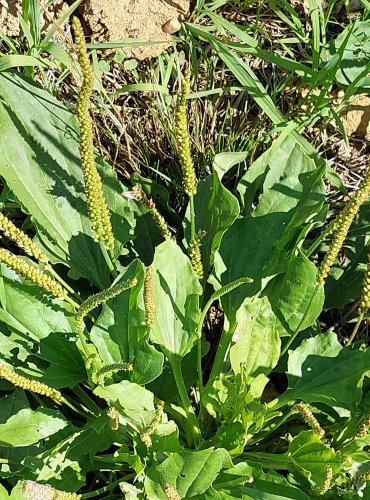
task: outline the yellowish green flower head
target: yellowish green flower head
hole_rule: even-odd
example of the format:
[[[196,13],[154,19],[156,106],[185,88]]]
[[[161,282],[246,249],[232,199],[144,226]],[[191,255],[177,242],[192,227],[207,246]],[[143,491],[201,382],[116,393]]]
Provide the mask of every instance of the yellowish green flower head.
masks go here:
[[[197,275],[199,279],[202,279],[204,274],[202,262],[201,249],[201,243],[199,237],[196,237],[190,241],[189,244],[188,251],[189,257],[191,261],[192,266]]]
[[[75,321],[76,325],[77,332],[83,333],[84,323],[84,319],[87,314],[94,309],[108,300],[118,295],[129,288],[134,287],[137,283],[137,279],[133,277],[133,279],[118,283],[109,288],[102,291],[89,297],[83,302],[77,312]]]
[[[86,198],[89,218],[91,223],[97,240],[102,242],[109,248],[113,248],[114,244],[114,237],[108,207],[104,196],[102,182],[96,167],[94,158],[93,135],[93,128],[90,113],[90,100],[93,88],[94,76],[87,53],[85,39],[82,27],[78,18],[74,17],[72,23],[75,39],[76,50],[83,77],[82,84],[76,105],[76,114],[80,127],[80,146],[81,166],[83,173]]]
[[[177,102],[175,118],[175,136],[177,143],[180,162],[182,169],[184,189],[189,196],[195,195],[197,191],[197,180],[191,153],[190,140],[188,130],[187,107],[187,98],[190,91],[190,71],[187,70],[182,81],[182,88],[177,98]]]
[[[24,232],[14,225],[14,223],[7,218],[4,214],[0,212],[0,230],[3,231],[4,235],[11,240],[17,244],[25,253],[34,258],[44,265],[48,265],[48,258],[41,250]]]
[[[60,284],[44,272],[29,264],[22,258],[13,254],[7,250],[0,248],[0,261],[4,263],[18,274],[23,277],[31,281],[47,292],[50,293],[56,297],[63,298],[67,297],[67,293]]]
[[[40,395],[49,397],[57,403],[60,404],[62,400],[62,395],[58,390],[54,389],[43,383],[35,380],[30,379],[21,375],[17,374],[12,367],[0,361],[0,378],[2,378],[13,384],[14,386],[19,387],[23,389]]]
[[[146,323],[148,327],[152,327],[154,323],[156,316],[155,302],[154,300],[155,282],[154,271],[151,266],[146,269],[144,284],[144,304],[146,319]]]
[[[368,168],[366,175],[360,187],[344,208],[338,215],[331,225],[331,231],[333,234],[333,239],[329,249],[324,258],[318,270],[317,278],[317,282],[322,285],[324,284],[329,273],[336,260],[346,238],[351,225],[362,204],[368,200],[370,193],[370,169]]]

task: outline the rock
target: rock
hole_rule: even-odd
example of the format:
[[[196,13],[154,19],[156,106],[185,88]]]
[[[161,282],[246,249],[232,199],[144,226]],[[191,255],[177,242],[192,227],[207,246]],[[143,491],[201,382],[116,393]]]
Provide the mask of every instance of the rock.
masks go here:
[[[356,135],[370,141],[370,96],[363,94],[359,94],[353,98],[345,111],[340,114],[341,118],[348,135]]]
[[[165,23],[162,27],[162,31],[169,34],[173,34],[177,32],[181,29],[181,24],[178,19],[174,18]]]
[[[92,41],[100,42],[115,41],[128,38],[162,43],[138,47],[122,47],[125,53],[138,59],[143,59],[157,56],[168,47],[171,41],[171,34],[175,32],[180,28],[179,21],[188,14],[190,6],[190,0],[114,0],[86,0],[81,4],[80,13],[85,21],[88,30],[91,35]]]

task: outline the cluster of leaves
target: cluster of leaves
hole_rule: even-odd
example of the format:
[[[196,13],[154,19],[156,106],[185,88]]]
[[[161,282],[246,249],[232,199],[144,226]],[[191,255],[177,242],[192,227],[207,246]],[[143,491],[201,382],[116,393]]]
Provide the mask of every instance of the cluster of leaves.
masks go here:
[[[370,470],[368,429],[370,408],[369,379],[370,351],[360,343],[343,348],[334,332],[320,331],[317,319],[323,309],[341,306],[360,297],[369,206],[364,204],[350,238],[348,258],[344,267],[336,269],[327,284],[328,295],[316,282],[316,265],[305,255],[310,246],[306,236],[325,219],[324,165],[315,161],[296,138],[296,132],[282,134],[263,155],[248,168],[233,193],[223,185],[223,176],[244,158],[243,153],[227,153],[216,156],[211,174],[199,182],[197,192],[178,230],[180,237],[163,239],[148,206],[135,199],[103,159],[98,160],[115,237],[111,268],[102,247],[93,239],[88,218],[78,149],[79,131],[75,117],[63,105],[28,78],[12,72],[0,74],[0,172],[11,195],[32,218],[36,231],[35,241],[52,262],[55,271],[73,290],[74,299],[81,302],[92,294],[130,280],[133,285],[86,316],[86,328],[81,337],[76,327],[74,302],[52,298],[2,264],[0,286],[0,359],[14,367],[18,374],[44,383],[64,394],[61,405],[1,381],[0,430],[0,498],[26,499],[30,480],[65,492],[80,492],[82,499],[105,494],[105,498],[115,498],[116,487],[130,499],[308,499],[320,494],[328,498],[370,496],[366,483]],[[221,336],[209,375],[200,358],[212,359],[202,322],[211,304],[217,304],[224,314]],[[198,278],[186,253],[193,230],[201,240],[203,279]],[[177,220],[169,208],[166,190],[142,179],[142,188],[156,193],[167,220]],[[150,294],[154,315],[148,323],[144,287],[149,265],[153,276]],[[273,387],[276,372],[287,379],[287,387]]]

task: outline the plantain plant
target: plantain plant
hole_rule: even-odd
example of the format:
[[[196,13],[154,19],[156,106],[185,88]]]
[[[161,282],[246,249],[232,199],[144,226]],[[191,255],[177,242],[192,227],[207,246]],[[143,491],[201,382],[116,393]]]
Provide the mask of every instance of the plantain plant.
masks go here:
[[[0,297],[0,499],[32,499],[123,498],[134,499],[251,499],[370,498],[367,482],[370,477],[370,394],[369,389],[370,351],[357,336],[369,305],[369,276],[366,264],[369,176],[332,223],[323,226],[326,213],[323,165],[317,166],[292,135],[280,136],[247,170],[232,192],[223,185],[223,178],[242,158],[241,153],[224,153],[215,157],[211,174],[199,181],[192,161],[187,119],[187,95],[190,89],[190,72],[185,70],[175,114],[174,127],[183,174],[183,188],[190,201],[181,227],[173,232],[146,190],[149,181],[126,188],[103,159],[93,155],[93,127],[88,109],[94,81],[80,23],[75,19],[73,23],[77,53],[83,76],[75,116],[37,84],[16,72],[0,72],[0,172],[6,186],[3,197],[16,201],[31,218],[37,235],[32,240],[9,218],[5,208],[0,217],[2,235]],[[349,286],[340,306],[359,299],[358,321],[347,341],[340,342],[335,331],[321,331],[318,319],[322,311],[335,308],[336,283],[345,287]],[[336,261],[345,240],[361,257],[355,266],[346,253],[341,268]],[[324,259],[317,255],[317,248],[329,248]]]

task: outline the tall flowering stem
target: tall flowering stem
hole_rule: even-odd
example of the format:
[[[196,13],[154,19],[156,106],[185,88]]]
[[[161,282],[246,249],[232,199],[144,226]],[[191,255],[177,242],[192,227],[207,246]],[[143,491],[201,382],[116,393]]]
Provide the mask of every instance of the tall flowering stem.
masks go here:
[[[135,185],[130,193],[134,199],[142,203],[146,207],[147,207],[154,221],[162,236],[166,239],[171,239],[172,237],[170,230],[164,218],[158,210],[153,200],[148,198],[143,190],[139,184]]]
[[[76,104],[76,114],[80,127],[80,144],[81,166],[83,173],[88,212],[89,218],[95,234],[96,239],[104,244],[108,248],[113,248],[114,244],[114,239],[108,206],[104,197],[102,182],[94,161],[93,140],[93,128],[90,113],[90,100],[93,88],[94,74],[88,57],[83,30],[80,21],[74,16],[72,23],[74,34],[77,54],[83,77],[82,84]]]
[[[17,244],[25,253],[31,257],[34,257],[38,261],[46,266],[48,263],[48,258],[36,244],[30,238],[2,213],[0,213],[0,229],[4,234],[8,238]]]
[[[82,303],[77,312],[76,316],[75,321],[77,332],[81,335],[83,334],[84,324],[84,319],[87,315],[91,311],[108,300],[117,296],[129,288],[134,287],[137,283],[137,279],[133,278],[124,282],[117,283],[111,287],[89,297]]]
[[[44,272],[29,264],[22,258],[13,254],[6,249],[0,248],[0,261],[4,263],[18,274],[34,283],[47,292],[55,296],[55,297],[68,299],[67,293],[60,284]]]
[[[331,269],[336,260],[346,238],[350,227],[362,204],[367,201],[370,194],[370,169],[369,167],[363,181],[359,188],[341,212],[337,216],[332,223],[331,230],[333,234],[333,240],[327,253],[318,271],[317,278],[317,282],[322,285],[324,284]]]
[[[358,318],[356,324],[350,337],[346,345],[350,345],[353,341],[356,336],[360,326],[365,314],[366,314],[370,307],[370,255],[369,253],[367,267],[364,278],[361,297],[360,303],[358,309]]]
[[[190,196],[196,195],[197,189],[197,180],[191,154],[190,138],[188,132],[187,107],[187,98],[190,91],[190,71],[186,69],[184,76],[180,93],[178,94],[175,118],[175,135],[178,147],[179,157],[183,173],[184,191]]]
[[[2,378],[13,384],[15,386],[34,393],[37,394],[48,397],[55,401],[56,403],[61,404],[63,399],[61,393],[57,390],[39,381],[30,379],[21,375],[17,374],[12,367],[0,361],[0,378]]]
[[[179,157],[182,169],[184,189],[190,198],[189,202],[190,212],[191,234],[188,249],[188,253],[194,270],[201,280],[203,277],[203,269],[201,257],[201,247],[200,240],[195,233],[195,221],[194,196],[197,192],[197,180],[194,166],[191,154],[191,150],[190,139],[188,131],[187,106],[187,99],[190,92],[190,71],[186,69],[183,77],[180,94],[178,93],[175,120],[175,135],[178,147]]]

